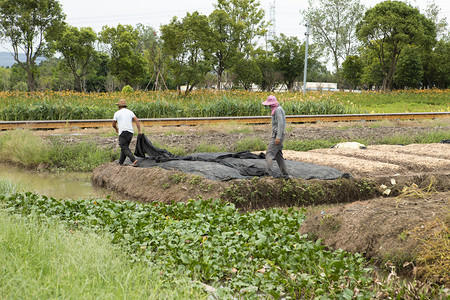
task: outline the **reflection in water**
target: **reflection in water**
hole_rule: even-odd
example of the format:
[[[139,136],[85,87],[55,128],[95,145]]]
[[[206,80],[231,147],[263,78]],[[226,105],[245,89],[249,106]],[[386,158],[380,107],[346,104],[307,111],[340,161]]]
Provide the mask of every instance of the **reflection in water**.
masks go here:
[[[91,185],[91,173],[70,172],[58,173],[59,174],[52,173],[28,171],[18,167],[0,163],[0,180],[5,181],[9,181],[19,186],[21,190],[34,192],[38,194],[59,199],[101,198],[106,198],[111,192],[101,188]]]

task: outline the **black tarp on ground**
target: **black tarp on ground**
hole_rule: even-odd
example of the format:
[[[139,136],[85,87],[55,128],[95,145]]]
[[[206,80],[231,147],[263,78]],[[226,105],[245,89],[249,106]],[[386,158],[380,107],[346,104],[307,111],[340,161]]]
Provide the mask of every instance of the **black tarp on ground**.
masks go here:
[[[159,167],[169,170],[177,170],[202,176],[212,180],[220,180],[243,179],[264,176],[268,176],[266,169],[265,154],[261,153],[257,155],[247,151],[235,153],[196,153],[186,156],[178,156],[171,153],[164,149],[159,149],[152,144],[145,135],[138,135],[135,152],[134,154],[138,157],[138,166],[142,168],[149,167]],[[348,174],[333,168],[295,161],[286,160],[286,164],[289,174],[294,178],[330,180],[348,176]],[[277,175],[282,176],[275,161],[274,168]]]

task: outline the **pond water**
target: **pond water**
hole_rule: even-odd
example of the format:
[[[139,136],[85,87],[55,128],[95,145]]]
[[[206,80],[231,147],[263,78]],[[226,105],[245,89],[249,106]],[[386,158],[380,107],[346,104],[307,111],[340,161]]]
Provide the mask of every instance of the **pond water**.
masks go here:
[[[30,191],[42,195],[59,199],[101,198],[106,198],[107,195],[112,194],[112,192],[92,185],[91,180],[91,173],[79,172],[71,172],[55,173],[28,171],[18,167],[7,164],[0,163],[0,181],[9,181],[14,184],[18,185],[21,190]]]

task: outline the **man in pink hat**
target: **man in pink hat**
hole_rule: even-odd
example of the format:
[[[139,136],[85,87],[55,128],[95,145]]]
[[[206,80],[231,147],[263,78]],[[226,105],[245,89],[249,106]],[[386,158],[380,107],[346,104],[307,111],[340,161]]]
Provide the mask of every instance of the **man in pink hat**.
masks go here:
[[[116,131],[119,135],[119,145],[121,149],[120,157],[118,162],[121,166],[127,157],[129,157],[132,163],[132,166],[137,166],[137,162],[138,162],[129,147],[131,141],[134,133],[132,122],[134,121],[138,130],[138,133],[141,134],[141,129],[140,122],[133,112],[127,108],[127,104],[125,99],[121,99],[115,104],[118,106],[119,110],[114,114],[112,126]]]
[[[284,130],[285,132],[286,122],[285,113],[283,109],[278,102],[275,96],[271,95],[262,104],[270,107],[271,109],[272,121],[271,119],[272,127],[272,136],[267,148],[266,157],[267,171],[270,176],[274,177],[273,164],[274,158],[277,162],[283,177],[290,177],[287,171],[285,162],[282,153],[284,137],[285,137]]]

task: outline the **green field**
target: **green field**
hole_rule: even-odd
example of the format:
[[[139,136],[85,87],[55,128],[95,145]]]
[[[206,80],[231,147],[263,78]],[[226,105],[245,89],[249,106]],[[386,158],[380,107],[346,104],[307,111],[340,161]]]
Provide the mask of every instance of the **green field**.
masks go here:
[[[254,116],[267,115],[269,111],[260,103],[270,94],[261,92],[245,92],[241,91],[225,92],[204,91],[200,90],[185,96],[172,91],[157,92],[103,93],[78,93],[69,91],[63,92],[37,92],[33,93],[17,92],[0,92],[0,120],[4,121],[19,120],[57,120],[80,119],[110,119],[116,109],[115,103],[121,98],[125,98],[129,104],[129,108],[133,110],[139,118],[199,117],[240,116]],[[275,93],[288,115],[346,114],[355,113],[392,113],[415,112],[439,112],[450,111],[450,90],[402,90],[389,93],[371,92],[356,93],[336,92],[309,92],[305,94],[297,92]]]

